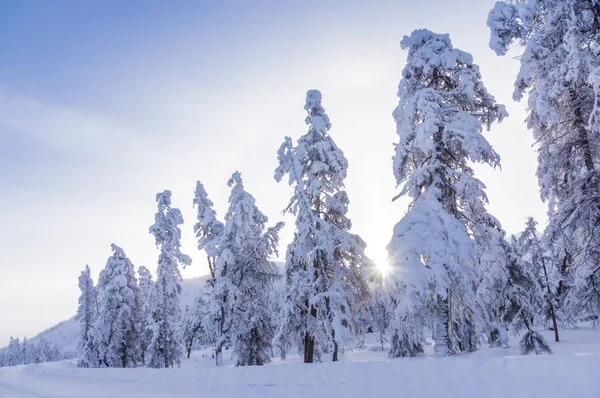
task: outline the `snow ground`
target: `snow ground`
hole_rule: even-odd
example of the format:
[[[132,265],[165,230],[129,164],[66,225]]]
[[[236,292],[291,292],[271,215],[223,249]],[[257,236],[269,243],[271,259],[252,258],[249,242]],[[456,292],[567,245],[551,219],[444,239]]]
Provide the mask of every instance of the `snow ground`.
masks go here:
[[[217,398],[246,397],[274,398],[321,397],[380,397],[395,396],[415,398],[429,397],[492,398],[551,398],[555,397],[600,398],[600,333],[586,326],[575,330],[562,331],[562,343],[552,343],[554,356],[518,356],[515,340],[510,349],[484,348],[472,354],[441,359],[433,358],[430,345],[426,356],[410,359],[389,359],[374,342],[374,336],[368,336],[365,347],[346,354],[343,360],[337,363],[301,364],[301,357],[294,355],[284,361],[278,360],[264,367],[235,367],[215,368],[209,351],[198,351],[184,361],[180,369],[81,369],[76,367],[74,360],[35,365],[0,368],[0,398],[120,398],[213,397]],[[544,332],[550,342],[553,333]]]

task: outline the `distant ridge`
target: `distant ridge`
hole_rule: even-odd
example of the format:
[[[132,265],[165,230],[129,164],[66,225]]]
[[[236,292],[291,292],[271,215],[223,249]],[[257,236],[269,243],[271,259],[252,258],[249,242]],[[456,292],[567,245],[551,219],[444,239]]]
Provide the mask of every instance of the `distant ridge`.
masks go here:
[[[66,357],[77,357],[77,347],[79,336],[79,325],[74,316],[45,330],[28,340],[31,342],[37,342],[43,338],[51,343],[55,343],[58,347],[61,353]],[[182,310],[187,305],[192,305],[199,294],[201,289],[209,278],[209,274],[199,277],[183,280],[182,287],[181,304]]]

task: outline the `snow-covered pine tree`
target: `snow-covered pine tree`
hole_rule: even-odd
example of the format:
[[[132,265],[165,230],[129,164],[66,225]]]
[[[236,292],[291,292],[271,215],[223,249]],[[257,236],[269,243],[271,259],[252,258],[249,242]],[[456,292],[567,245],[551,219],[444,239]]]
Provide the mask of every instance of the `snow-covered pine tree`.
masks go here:
[[[212,278],[210,282],[211,310],[217,331],[216,354],[217,366],[222,365],[222,348],[230,343],[237,365],[260,365],[270,362],[273,334],[270,307],[270,296],[273,281],[277,274],[275,265],[267,259],[275,252],[282,222],[272,228],[264,229],[268,218],[259,211],[252,196],[244,190],[240,172],[235,172],[228,184],[232,189],[229,209],[225,217],[225,225],[218,221],[203,186],[198,181],[194,202],[198,209],[198,222],[195,227],[200,248],[206,251]]]
[[[387,336],[392,320],[395,307],[393,300],[387,286],[386,279],[380,277],[379,279],[372,281],[372,291],[371,316],[374,330],[377,334],[377,342],[381,344],[382,352],[384,349],[384,345],[389,342]]]
[[[7,366],[14,366],[19,365],[23,363],[21,345],[19,339],[17,338],[10,337],[10,341],[8,346],[6,349],[6,360]]]
[[[527,122],[534,135],[538,152],[538,167],[537,174],[542,197],[548,204],[549,222],[543,237],[544,245],[563,256],[557,265],[560,278],[555,292],[564,322],[573,322],[586,318],[600,320],[600,268],[596,267],[600,259],[600,201],[599,186],[600,142],[598,135],[600,131],[600,50],[598,44],[600,37],[600,4],[595,0],[525,0],[517,2],[498,1],[490,13],[487,21],[491,31],[490,47],[503,56],[514,40],[525,50],[519,58],[521,66],[515,85],[514,99],[519,101],[525,93],[529,93]]]
[[[37,364],[41,362],[42,361],[39,349],[38,344],[34,343],[30,343],[30,358],[31,362],[29,363]]]
[[[526,227],[516,240],[515,245],[517,251],[525,267],[529,268],[536,277],[543,293],[543,302],[539,312],[545,316],[546,320],[552,322],[552,329],[555,335],[555,341],[559,342],[558,322],[555,309],[556,305],[556,282],[555,284],[556,275],[551,274],[552,268],[548,265],[552,263],[552,259],[544,249],[539,238],[537,228],[537,222],[531,217],[526,218]]]
[[[204,330],[203,317],[197,312],[197,308],[195,307],[186,306],[184,312],[182,324],[183,334],[183,340],[187,358],[190,358],[192,349],[194,348],[195,343],[205,335]]]
[[[145,364],[145,353],[149,346],[152,339],[152,331],[149,326],[153,323],[153,313],[156,303],[156,288],[153,281],[151,272],[144,266],[140,266],[138,269],[138,280],[140,304],[140,336],[141,358],[141,363]]]
[[[211,307],[212,297],[212,289],[210,283],[206,283],[200,290],[199,294],[196,299],[194,305],[191,309],[194,328],[197,329],[193,344],[201,347],[212,346],[216,345],[216,325],[213,311],[214,307]]]
[[[22,353],[21,355],[23,359],[23,364],[29,364],[33,362],[32,358],[32,354],[31,345],[28,341],[26,335],[23,339],[22,345],[21,349]]]
[[[527,277],[526,269],[522,269],[520,260],[513,247],[505,238],[506,234],[498,220],[488,213],[485,207],[486,199],[475,198],[471,197],[464,209],[465,213],[465,223],[475,242],[480,276],[477,286],[478,320],[482,331],[488,335],[488,339],[491,347],[508,347],[508,332],[511,323],[517,313],[518,305],[533,308],[540,297],[535,295],[512,297],[522,288],[526,288],[536,280]]]
[[[57,344],[49,342],[47,339],[42,337],[37,343],[40,358],[40,362],[55,361],[63,359],[59,348]]]
[[[98,355],[94,345],[92,330],[96,319],[97,305],[96,294],[96,290],[94,286],[89,265],[86,265],[85,269],[79,277],[79,288],[81,292],[78,302],[79,303],[77,311],[76,318],[79,322],[80,326],[80,333],[78,345],[79,356],[78,367],[99,367]]]
[[[267,218],[256,206],[254,197],[245,190],[240,173],[235,171],[228,183],[231,188],[228,211],[226,215],[223,233],[219,245],[221,250],[216,262],[217,270],[217,280],[227,277],[232,328],[231,338],[233,355],[238,366],[261,365],[271,362],[272,342],[274,334],[268,296],[273,288],[273,283],[278,274],[276,265],[268,258],[277,253],[278,235],[283,226],[281,222],[270,228],[266,228]]]
[[[272,317],[272,324],[273,330],[277,331],[282,322],[282,316],[286,294],[286,286],[285,279],[281,274],[281,270],[278,268],[278,275],[273,284],[273,288],[270,294],[270,305]],[[289,344],[290,340],[278,333],[276,333],[273,343],[274,349],[274,355],[278,355],[281,359],[285,359],[290,348]]]
[[[98,293],[98,311],[93,330],[94,345],[98,352],[100,366],[107,367],[135,367],[141,362],[140,331],[140,313],[141,309],[137,281],[133,264],[127,257],[122,249],[115,244],[111,244],[112,255],[108,259],[105,267],[100,274],[97,287]]]
[[[360,330],[359,313],[368,311],[369,292],[361,273],[361,267],[367,260],[364,252],[366,245],[358,235],[350,233],[351,223],[347,215],[349,201],[344,185],[348,163],[343,153],[337,146],[328,132],[331,126],[321,102],[322,96],[318,90],[307,91],[305,109],[308,113],[305,121],[309,128],[307,133],[299,138],[295,147],[290,137],[286,137],[278,152],[279,165],[275,173],[275,178],[279,183],[285,174],[289,174],[289,184],[294,187],[294,192],[286,211],[296,216],[294,240],[288,246],[286,260],[286,300],[282,323],[278,335],[278,346],[284,347],[283,339],[291,338],[290,342],[299,346],[304,352],[304,362],[311,363],[327,352],[337,361],[338,355]]]
[[[213,209],[214,204],[209,198],[203,184],[197,181],[193,203],[194,207],[198,210],[197,222],[194,226],[194,230],[198,243],[198,249],[206,252],[210,272],[213,279],[215,279],[214,260],[218,253],[218,243],[224,228],[223,223],[216,219],[216,213]],[[212,284],[213,281],[208,282]]]
[[[509,280],[503,305],[503,313],[502,320],[516,336],[524,331],[520,344],[521,354],[526,355],[532,352],[536,354],[553,353],[545,339],[535,328],[539,323],[539,316],[544,300],[542,290],[535,270],[519,256],[517,239],[513,237],[511,246],[509,268]]]
[[[474,177],[470,162],[485,163],[496,166],[500,159],[481,133],[483,129],[506,116],[505,108],[497,103],[484,87],[478,66],[474,64],[471,55],[453,47],[448,35],[436,34],[427,30],[417,30],[402,40],[401,46],[409,51],[398,93],[400,103],[393,113],[400,141],[396,146],[394,161],[394,172],[397,182],[404,185],[399,195],[408,195],[412,200],[408,213],[395,225],[393,236],[388,248],[390,263],[399,279],[399,289],[402,293],[396,310],[391,351],[391,356],[413,356],[423,352],[424,327],[428,326],[433,332],[436,354],[440,356],[476,350],[478,342],[478,322],[481,314],[477,314],[475,287],[479,280],[476,242],[471,239],[468,217],[472,204],[483,206],[486,199],[482,183]]]
[[[198,243],[198,249],[206,252],[211,277],[208,282],[210,299],[209,314],[209,323],[213,324],[211,328],[214,332],[216,342],[215,351],[216,366],[222,366],[222,348],[229,342],[230,322],[231,317],[229,312],[230,304],[228,300],[229,294],[228,287],[226,281],[220,277],[222,272],[217,273],[217,268],[216,260],[220,254],[220,249],[219,245],[225,225],[216,218],[216,213],[213,209],[213,202],[209,199],[206,191],[203,185],[198,181],[196,185],[195,196],[193,202],[198,211],[197,222],[194,226],[194,230]]]
[[[180,300],[182,278],[178,265],[186,266],[192,263],[190,257],[182,253],[180,249],[181,231],[179,225],[183,224],[183,218],[179,209],[171,207],[171,193],[168,189],[156,195],[158,211],[155,216],[155,223],[148,229],[155,238],[155,243],[160,252],[158,260],[157,279],[155,284],[156,296],[156,303],[153,309],[152,319],[149,327],[152,331],[152,338],[145,354],[146,365],[153,368],[172,367],[180,362],[183,355]]]

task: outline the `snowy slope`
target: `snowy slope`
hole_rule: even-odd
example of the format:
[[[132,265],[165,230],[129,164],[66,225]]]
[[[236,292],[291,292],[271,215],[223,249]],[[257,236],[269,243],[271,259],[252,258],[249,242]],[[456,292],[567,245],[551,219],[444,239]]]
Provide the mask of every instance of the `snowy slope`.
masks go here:
[[[77,347],[79,336],[79,324],[75,321],[74,316],[40,333],[29,340],[31,343],[37,342],[43,338],[47,340],[52,344],[56,344],[59,348],[61,354],[67,357],[75,357],[77,354]]]
[[[263,367],[215,368],[208,352],[195,352],[192,358],[184,361],[181,369],[77,369],[73,361],[14,367],[0,369],[0,398],[30,398],[35,397],[58,398],[90,398],[123,397],[135,398],[192,397],[238,398],[245,397],[276,398],[317,397],[385,397],[394,396],[416,398],[426,397],[495,398],[571,397],[578,398],[599,398],[600,392],[600,334],[587,327],[579,330],[563,332],[564,342],[551,345],[556,354],[540,356],[519,356],[515,347],[508,349],[484,349],[472,354],[441,359],[433,359],[430,345],[426,357],[388,360],[385,352],[377,351],[375,343],[367,344],[366,348],[347,354],[340,363],[298,364],[300,357],[293,356],[283,364],[279,361]],[[375,339],[371,335],[368,342]]]
[[[79,335],[79,325],[73,317],[58,324],[42,332],[30,339],[30,342],[37,342],[43,337],[51,343],[56,343],[62,354],[74,358],[77,354],[77,347]],[[209,276],[203,276],[191,279],[185,279],[182,284],[183,289],[181,299],[182,308],[193,303],[201,288],[205,283]]]

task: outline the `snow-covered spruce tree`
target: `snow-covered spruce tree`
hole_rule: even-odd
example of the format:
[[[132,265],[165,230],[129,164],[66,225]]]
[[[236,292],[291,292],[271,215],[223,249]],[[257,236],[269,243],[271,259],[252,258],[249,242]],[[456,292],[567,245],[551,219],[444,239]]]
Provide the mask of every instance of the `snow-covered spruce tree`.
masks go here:
[[[26,336],[24,336],[23,341],[21,347],[21,351],[22,363],[25,364],[30,364],[31,362],[31,346]]]
[[[79,288],[81,292],[78,302],[79,303],[77,311],[76,318],[79,322],[80,326],[80,335],[78,345],[79,356],[78,367],[99,367],[99,362],[98,355],[94,346],[92,330],[96,317],[97,307],[96,292],[91,275],[90,269],[87,264],[79,277]]]
[[[555,284],[556,275],[552,274],[550,266],[552,259],[544,249],[539,238],[537,230],[537,222],[531,217],[526,218],[526,227],[516,240],[515,245],[517,251],[525,267],[529,268],[536,278],[543,292],[543,302],[539,311],[543,314],[547,321],[551,321],[555,336],[555,341],[559,343],[559,337],[558,324],[555,307],[556,307],[556,282]]]
[[[140,308],[140,335],[141,359],[141,363],[146,363],[145,358],[145,353],[149,346],[152,339],[152,331],[149,326],[153,323],[153,312],[156,305],[156,288],[150,272],[145,266],[140,266],[138,269],[138,279]]]
[[[43,338],[39,340],[38,345],[42,359],[42,362],[52,361],[56,361],[62,359],[62,355],[58,346],[57,343],[50,343],[47,339]]]
[[[195,306],[186,306],[185,308],[182,325],[183,333],[183,340],[187,358],[190,358],[192,349],[200,342],[206,341],[206,334],[204,324],[204,319],[203,314],[198,311],[201,309],[202,302],[201,298],[196,300]]]
[[[111,243],[112,256],[108,258],[105,268],[101,271],[97,285],[98,295],[98,311],[93,328],[94,347],[98,353],[100,366],[107,367],[135,367],[141,362],[140,330],[140,307],[139,292],[134,267],[121,248]]]
[[[30,353],[31,363],[35,364],[39,364],[42,361],[39,348],[37,343],[30,343]]]
[[[538,354],[552,352],[544,338],[535,328],[539,323],[539,315],[544,303],[544,295],[540,284],[538,272],[528,263],[524,261],[519,251],[519,246],[515,239],[509,244],[503,237],[498,242],[497,257],[483,258],[480,261],[482,276],[477,293],[484,314],[488,316],[484,323],[484,330],[490,334],[490,346],[508,347],[508,337],[504,331],[508,330],[515,336],[525,331],[520,343],[521,353],[525,355],[534,352]],[[494,253],[493,249],[488,255]]]
[[[171,193],[168,189],[156,195],[158,211],[155,215],[155,223],[148,229],[155,238],[155,243],[160,252],[158,260],[157,275],[155,286],[156,301],[153,307],[153,312],[149,327],[152,332],[152,338],[145,354],[146,366],[155,368],[172,367],[176,364],[180,365],[183,354],[183,341],[181,323],[180,297],[182,289],[181,284],[182,278],[178,265],[186,266],[191,264],[191,258],[180,251],[181,231],[179,225],[183,224],[183,218],[179,209],[171,207]]]
[[[62,354],[57,344],[55,343],[51,343],[45,338],[43,337],[34,343],[29,343],[30,347],[31,355],[33,363],[39,363],[51,361],[57,361],[57,360],[70,358]]]
[[[22,355],[21,346],[19,339],[17,338],[10,337],[10,341],[6,349],[6,360],[7,366],[14,366],[19,365],[23,363],[22,359]]]
[[[240,172],[235,172],[228,184],[232,189],[229,209],[225,217],[225,225],[218,221],[202,184],[198,183],[194,203],[198,208],[198,222],[195,228],[199,243],[199,248],[206,251],[212,276],[210,283],[211,309],[217,332],[216,352],[217,366],[222,365],[222,348],[230,343],[237,365],[260,365],[270,362],[272,348],[273,328],[270,310],[270,295],[274,278],[278,275],[275,265],[269,260],[269,256],[275,253],[281,222],[272,228],[265,229],[267,217],[259,211],[252,196],[244,190]]]
[[[266,228],[267,218],[256,206],[254,197],[245,190],[240,173],[235,171],[228,183],[231,188],[228,211],[225,217],[225,224],[220,244],[221,251],[216,263],[218,274],[217,278],[228,278],[228,292],[233,293],[228,301],[232,304],[231,308],[232,322],[232,350],[237,366],[261,365],[271,362],[272,342],[274,335],[269,302],[274,280],[278,275],[276,265],[268,258],[277,253],[278,235],[284,223],[279,223],[270,228]]]
[[[539,283],[538,276],[535,270],[519,256],[517,240],[513,236],[511,247],[512,248],[509,265],[509,282],[506,289],[506,294],[503,306],[502,321],[508,326],[510,331],[515,335],[525,332],[520,341],[521,354],[526,355],[532,352],[536,354],[552,353],[551,349],[544,338],[535,328],[539,323],[540,315],[544,300],[542,289]]]
[[[361,273],[361,267],[367,260],[364,252],[366,245],[358,235],[350,233],[351,223],[347,215],[349,201],[344,185],[348,163],[343,153],[337,146],[328,132],[331,126],[321,102],[322,96],[318,90],[307,91],[305,109],[308,113],[305,121],[309,128],[307,133],[299,138],[296,147],[287,136],[278,153],[279,166],[274,174],[278,183],[285,175],[289,174],[289,184],[294,187],[294,192],[286,211],[296,216],[294,239],[288,247],[286,259],[286,300],[282,323],[278,335],[279,346],[283,335],[290,336],[292,344],[297,344],[304,352],[304,362],[311,363],[325,353],[331,355],[334,361],[338,359],[338,355],[360,331],[359,312],[368,312],[369,292]]]
[[[212,289],[210,283],[207,282],[201,289],[195,301],[194,305],[191,309],[194,322],[191,324],[197,327],[193,344],[200,347],[215,346],[217,340],[216,337],[216,326],[213,309],[216,308],[211,305],[212,301]]]
[[[380,278],[372,282],[372,289],[371,316],[374,330],[377,334],[377,342],[381,344],[382,352],[385,344],[389,342],[387,337],[389,329],[391,325],[393,315],[395,307],[390,293],[387,287],[386,279]]]
[[[521,69],[516,80],[514,98],[519,101],[525,94],[529,93],[527,122],[534,135],[538,152],[538,167],[537,174],[542,197],[548,204],[549,222],[542,240],[544,245],[563,256],[557,265],[560,278],[555,293],[563,321],[571,323],[584,318],[600,320],[600,269],[597,265],[600,260],[600,204],[598,167],[600,160],[600,123],[598,101],[600,97],[600,18],[600,4],[595,0],[526,0],[518,2],[497,2],[487,18],[491,32],[490,47],[502,56],[515,40],[525,50],[520,58]]]
[[[424,327],[429,327],[433,333],[436,354],[440,356],[477,350],[479,324],[482,315],[477,313],[476,285],[479,281],[477,244],[469,235],[474,231],[468,221],[474,205],[481,210],[486,199],[482,183],[474,177],[470,162],[485,163],[496,166],[500,160],[482,134],[483,129],[506,116],[505,108],[497,103],[484,87],[479,70],[471,55],[452,47],[449,36],[436,34],[426,30],[418,30],[402,40],[401,46],[409,51],[398,93],[400,102],[394,113],[400,142],[396,146],[394,161],[394,172],[397,182],[404,185],[399,195],[408,195],[412,200],[408,213],[395,225],[393,236],[388,248],[390,263],[399,279],[399,289],[402,293],[396,310],[391,351],[391,356],[415,356],[423,351]]]
[[[532,286],[537,287],[535,278],[530,277],[529,268],[523,268],[520,259],[513,246],[505,238],[506,234],[497,220],[487,212],[484,206],[485,202],[476,198],[469,198],[473,199],[465,205],[466,224],[475,242],[480,276],[477,288],[477,298],[480,328],[487,334],[491,347],[508,347],[508,335],[507,331],[512,330],[514,334],[520,331],[511,326],[519,315],[520,306],[534,310],[542,295],[540,289],[533,289],[534,294],[524,296],[518,293],[523,289],[528,289]]]
[[[270,305],[272,317],[272,324],[273,330],[277,331],[282,322],[282,316],[286,294],[286,285],[285,280],[281,274],[281,269],[277,268],[278,275],[273,284],[273,288],[270,294]],[[279,355],[281,359],[286,359],[288,352],[291,347],[289,346],[290,340],[277,332],[273,341],[274,351],[274,355]]]
[[[231,306],[228,300],[229,294],[227,281],[220,278],[221,272],[217,273],[216,264],[216,260],[220,253],[219,243],[225,226],[216,217],[216,213],[213,209],[213,203],[208,197],[207,193],[202,184],[198,181],[196,185],[195,196],[193,202],[198,211],[197,222],[194,226],[194,230],[198,243],[198,249],[206,252],[211,277],[208,282],[209,290],[207,294],[211,297],[209,309],[209,321],[211,328],[214,332],[216,342],[215,349],[216,366],[222,366],[222,349],[228,343],[229,339],[231,316],[229,310]]]

